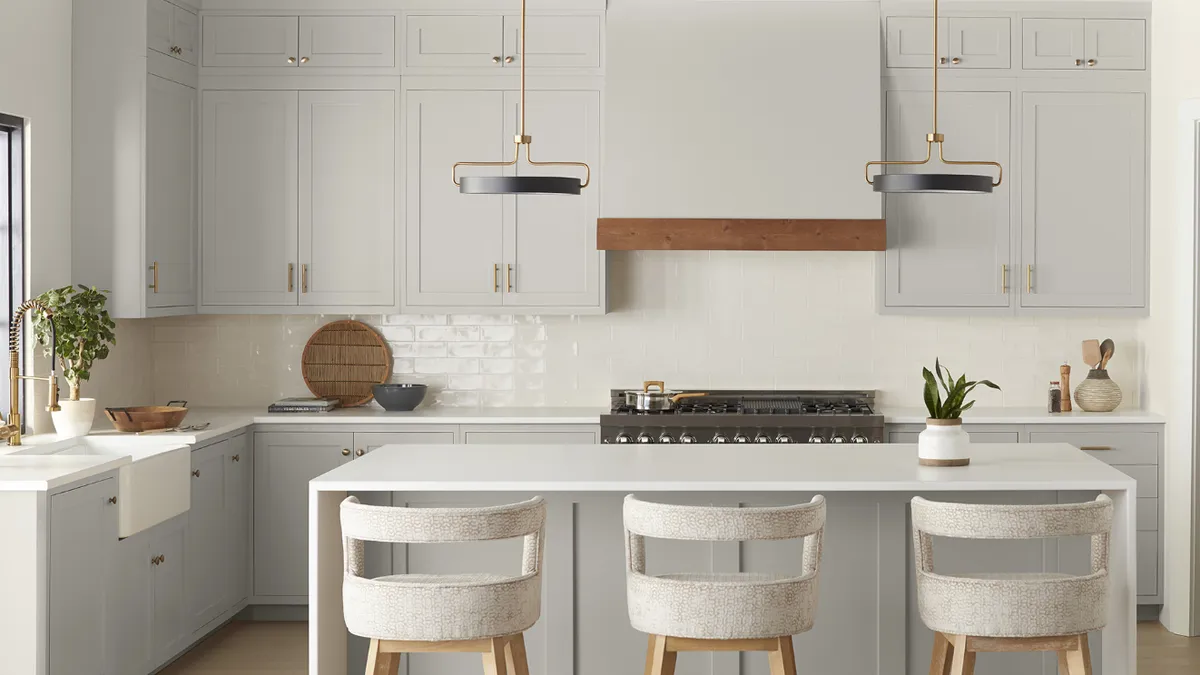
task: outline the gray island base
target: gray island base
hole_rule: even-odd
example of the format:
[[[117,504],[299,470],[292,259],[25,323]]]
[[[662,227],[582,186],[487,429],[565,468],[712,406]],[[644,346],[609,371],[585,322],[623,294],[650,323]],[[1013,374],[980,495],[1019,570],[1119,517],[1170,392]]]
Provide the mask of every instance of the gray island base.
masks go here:
[[[348,636],[342,616],[341,591],[343,567],[338,505],[350,492],[380,504],[431,506],[498,504],[543,494],[549,506],[541,620],[526,635],[532,675],[606,675],[642,672],[647,638],[630,627],[626,613],[621,500],[626,493],[677,503],[766,505],[799,503],[820,492],[829,500],[816,627],[794,641],[799,671],[827,675],[921,675],[928,672],[933,635],[920,621],[915,599],[908,502],[914,494],[941,501],[1005,503],[1054,503],[1084,501],[1103,491],[1114,500],[1108,626],[1091,637],[1096,675],[1135,675],[1136,481],[1067,444],[975,444],[971,465],[963,468],[918,467],[915,444],[805,446],[606,446],[584,445],[512,446],[386,446],[312,480],[309,495],[310,673],[328,675],[362,672],[358,640]],[[1086,572],[1089,564],[1089,541],[1084,539],[985,541],[938,540],[935,565],[942,572]],[[797,571],[801,560],[801,542],[718,543],[647,540],[649,573],[688,571]],[[480,571],[515,572],[520,540],[464,544],[380,546],[367,552],[369,575]],[[763,654],[680,654],[678,675],[746,675],[770,672]],[[405,658],[402,675],[478,675],[483,672],[477,654],[423,654]],[[975,670],[980,675],[1057,672],[1054,654],[981,654]]]

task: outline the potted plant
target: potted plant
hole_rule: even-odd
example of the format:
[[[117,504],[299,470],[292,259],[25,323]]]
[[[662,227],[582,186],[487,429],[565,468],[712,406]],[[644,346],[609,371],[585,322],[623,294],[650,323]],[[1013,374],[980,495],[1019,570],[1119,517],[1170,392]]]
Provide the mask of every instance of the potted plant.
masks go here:
[[[948,369],[940,365],[940,360],[935,360],[935,372],[923,367],[925,384],[923,394],[928,414],[926,429],[920,433],[918,441],[919,464],[926,466],[964,466],[969,464],[969,436],[962,428],[962,413],[974,406],[974,400],[967,401],[966,397],[980,384],[1000,391],[1000,388],[989,380],[967,381],[965,374],[955,380]]]
[[[115,344],[115,324],[106,309],[108,291],[81,285],[48,290],[36,298],[53,313],[55,345],[61,371],[69,386],[69,397],[60,400],[61,410],[50,413],[58,436],[64,438],[86,435],[90,430],[95,414],[96,402],[94,398],[80,398],[81,383],[90,379],[92,364],[109,356],[110,345]],[[33,325],[36,341],[45,347],[45,355],[50,356],[51,325],[44,315],[35,312]]]

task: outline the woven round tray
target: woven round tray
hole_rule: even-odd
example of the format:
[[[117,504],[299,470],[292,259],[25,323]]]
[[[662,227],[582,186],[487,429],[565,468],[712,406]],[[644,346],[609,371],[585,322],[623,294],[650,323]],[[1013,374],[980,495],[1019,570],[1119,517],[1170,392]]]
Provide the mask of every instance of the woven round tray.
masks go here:
[[[302,355],[302,374],[309,389],[315,396],[338,399],[343,407],[364,405],[373,399],[372,385],[386,382],[392,373],[392,359],[387,343],[372,329],[360,321],[344,320],[330,323],[320,328],[308,340]]]

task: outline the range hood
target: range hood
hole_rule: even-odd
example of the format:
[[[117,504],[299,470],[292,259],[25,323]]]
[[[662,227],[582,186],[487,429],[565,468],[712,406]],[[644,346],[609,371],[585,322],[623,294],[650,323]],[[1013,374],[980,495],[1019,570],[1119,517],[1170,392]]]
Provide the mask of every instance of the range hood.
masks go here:
[[[597,229],[597,248],[601,250],[730,250],[753,251],[882,251],[886,249],[886,228],[884,219],[706,219],[684,218],[599,218]]]

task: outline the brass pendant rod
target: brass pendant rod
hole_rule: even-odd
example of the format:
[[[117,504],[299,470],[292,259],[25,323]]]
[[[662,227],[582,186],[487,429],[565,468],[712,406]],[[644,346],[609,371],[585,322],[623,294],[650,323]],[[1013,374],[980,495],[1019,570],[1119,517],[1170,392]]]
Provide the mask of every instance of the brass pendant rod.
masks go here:
[[[939,0],[934,0],[933,25],[933,39],[934,43],[933,58],[933,134],[936,138],[938,132],[939,79]]]
[[[520,86],[521,90],[520,107],[520,127],[519,134],[523,139],[526,135],[526,32],[527,0],[522,0],[521,7],[521,23],[519,40],[520,46]]]

